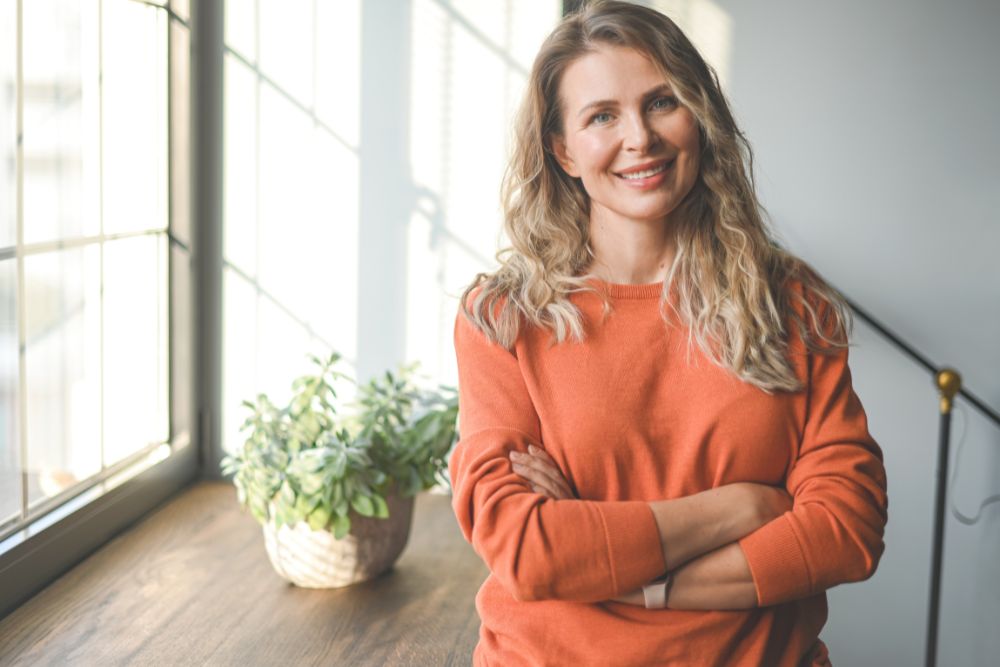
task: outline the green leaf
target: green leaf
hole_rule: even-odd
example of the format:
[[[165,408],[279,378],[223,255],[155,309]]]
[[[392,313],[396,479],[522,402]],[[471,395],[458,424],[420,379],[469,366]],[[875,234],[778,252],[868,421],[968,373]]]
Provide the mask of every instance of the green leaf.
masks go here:
[[[333,520],[334,536],[337,539],[342,539],[349,532],[351,524],[350,519],[345,516],[338,516]]]
[[[303,518],[310,513],[317,503],[311,501],[304,495],[300,495],[297,499],[294,508],[295,513],[297,517],[301,517]]]
[[[405,491],[404,496],[415,496],[422,488],[422,482],[416,468],[410,467],[408,471],[408,482]]]
[[[286,504],[290,506],[295,502],[296,495],[289,481],[286,479],[281,486],[281,500]]]
[[[380,495],[376,493],[372,497],[375,507],[374,516],[385,519],[389,517],[389,509],[386,500]]]
[[[374,516],[375,512],[375,507],[372,498],[359,493],[352,498],[351,505],[359,515],[370,517]]]
[[[322,505],[312,511],[308,518],[308,523],[313,530],[321,530],[326,527],[330,519],[330,512]]]
[[[335,503],[335,507],[334,508],[335,512],[338,516],[345,517],[348,515],[349,509],[349,504],[346,498],[341,498],[339,502]]]
[[[338,479],[343,478],[347,464],[347,455],[342,450],[337,452],[334,458],[334,463],[332,469],[333,476]]]

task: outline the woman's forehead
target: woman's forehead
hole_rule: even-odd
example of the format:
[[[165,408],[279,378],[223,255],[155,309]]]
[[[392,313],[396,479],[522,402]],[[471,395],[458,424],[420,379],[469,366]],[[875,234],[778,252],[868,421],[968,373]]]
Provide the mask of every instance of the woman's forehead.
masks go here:
[[[571,105],[585,105],[595,100],[617,100],[623,102],[634,96],[640,97],[646,93],[662,86],[670,87],[670,78],[652,57],[641,51],[628,47],[603,45],[578,57],[569,64],[561,77],[560,90],[561,98]]]

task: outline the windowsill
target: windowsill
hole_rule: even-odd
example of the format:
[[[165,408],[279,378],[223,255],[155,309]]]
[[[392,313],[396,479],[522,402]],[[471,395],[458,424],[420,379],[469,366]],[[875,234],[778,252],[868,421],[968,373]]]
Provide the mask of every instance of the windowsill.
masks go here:
[[[485,566],[463,539],[446,495],[419,494],[408,544],[392,570],[376,579],[339,589],[301,589],[286,582],[275,573],[266,555],[261,527],[237,504],[235,488],[226,481],[209,481],[193,485],[103,547],[0,621],[0,663],[45,664],[59,662],[162,664],[470,664],[479,626],[474,603],[476,592],[488,573]]]

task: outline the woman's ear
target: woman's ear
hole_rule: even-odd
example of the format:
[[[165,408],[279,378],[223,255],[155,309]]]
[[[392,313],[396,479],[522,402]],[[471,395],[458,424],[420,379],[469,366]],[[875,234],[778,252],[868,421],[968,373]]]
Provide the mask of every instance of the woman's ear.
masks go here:
[[[575,179],[581,177],[572,158],[568,153],[565,142],[562,136],[554,134],[549,137],[550,147],[553,154],[560,165],[567,174]]]

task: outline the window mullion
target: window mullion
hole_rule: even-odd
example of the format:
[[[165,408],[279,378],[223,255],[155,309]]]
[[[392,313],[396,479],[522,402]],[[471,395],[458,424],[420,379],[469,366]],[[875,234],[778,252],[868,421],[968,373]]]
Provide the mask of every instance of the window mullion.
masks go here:
[[[23,120],[24,105],[23,84],[23,0],[17,0],[16,19],[16,89],[15,93],[16,123],[15,169],[16,175],[15,195],[16,203],[16,236],[15,240],[16,282],[16,303],[18,339],[18,428],[20,454],[21,502],[21,520],[27,517],[29,502],[29,489],[27,465],[27,389],[26,366],[26,296],[23,248],[24,244],[24,214],[23,195],[24,191]]]

